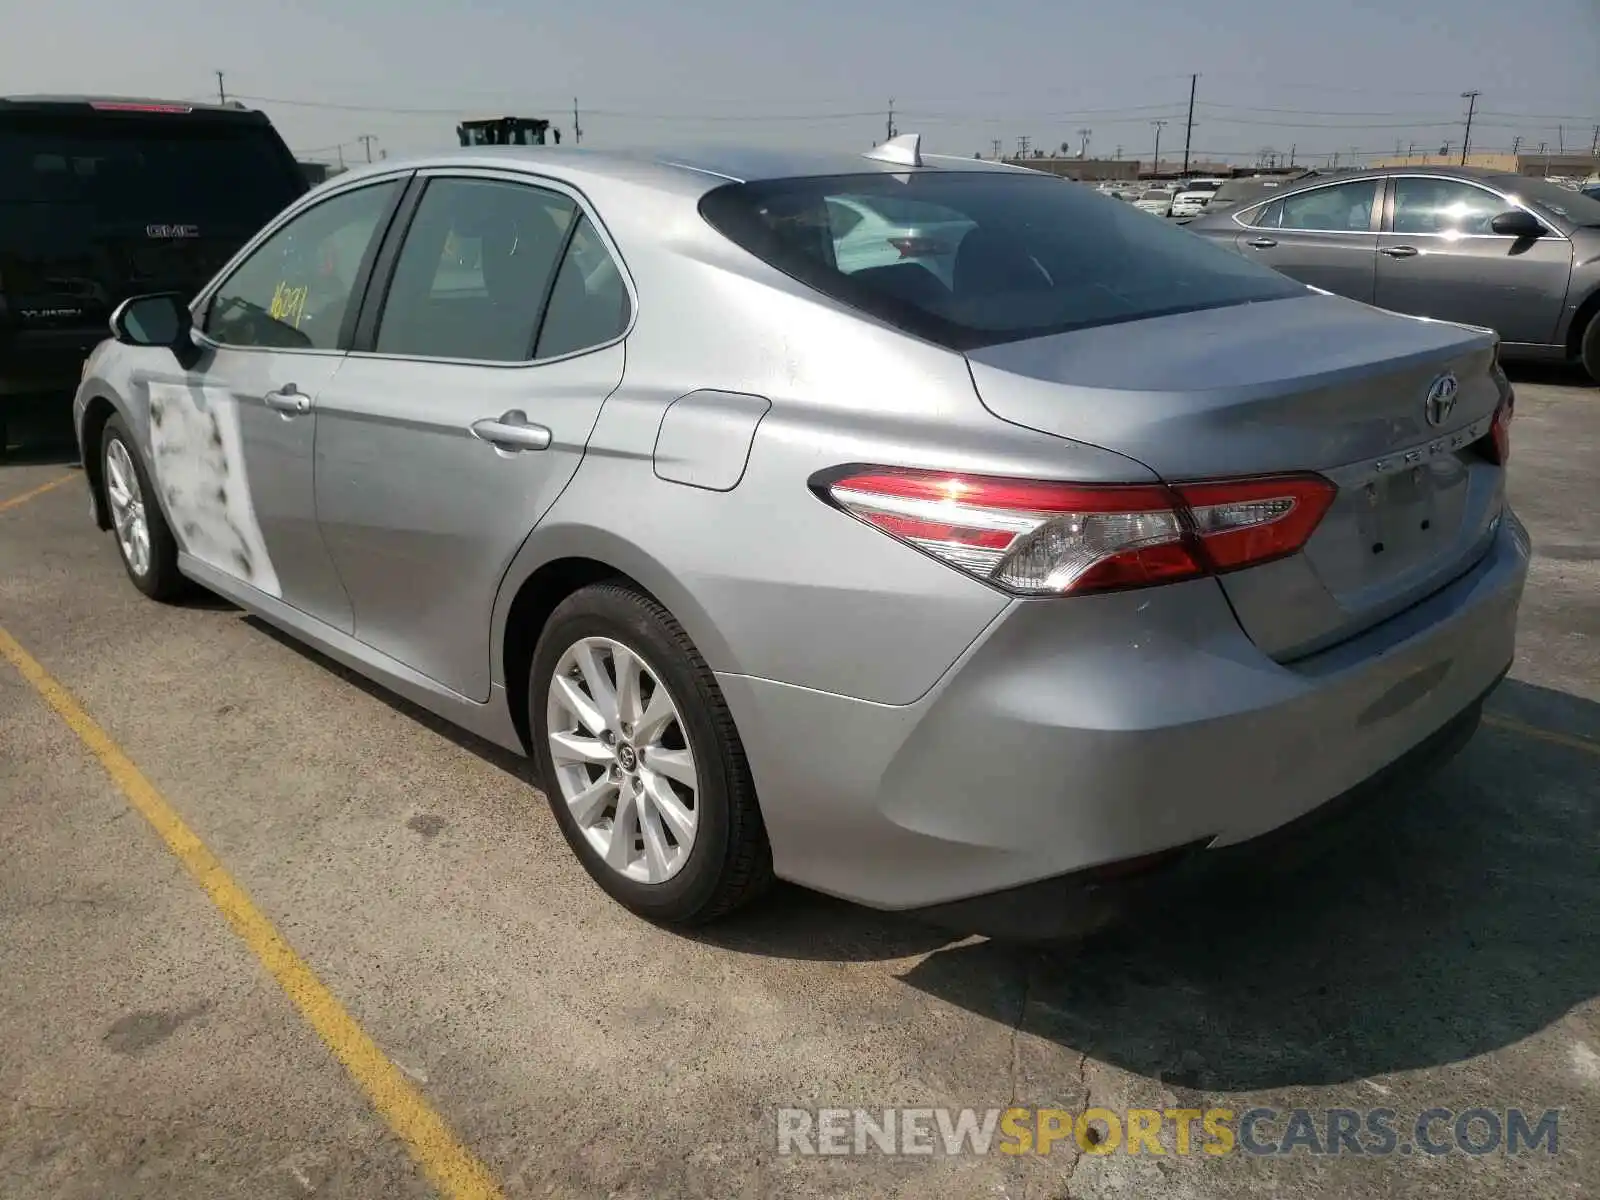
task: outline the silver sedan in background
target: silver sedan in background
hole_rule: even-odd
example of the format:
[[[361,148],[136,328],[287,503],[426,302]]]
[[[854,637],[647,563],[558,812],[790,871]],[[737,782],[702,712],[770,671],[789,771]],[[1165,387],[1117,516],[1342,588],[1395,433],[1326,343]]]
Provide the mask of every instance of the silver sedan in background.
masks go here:
[[[128,300],[86,367],[75,410],[96,520],[111,531],[134,586],[165,601],[197,582],[425,708],[532,759],[571,851],[611,896],[651,920],[705,922],[751,899],[771,877],[983,932],[1034,936],[1083,928],[1108,895],[1292,829],[1461,744],[1510,661],[1530,546],[1504,495],[1513,398],[1489,331],[1392,315],[1314,290],[1088,189],[1002,164],[924,155],[913,137],[860,156],[760,150],[631,154],[536,148],[473,149],[353,172],[321,187],[277,218],[197,296]],[[886,209],[961,230],[946,276],[922,261],[850,259],[839,212]]]
[[[1385,169],[1305,178],[1223,212],[1203,214],[1186,228],[1301,281],[1384,309],[1487,327],[1499,332],[1505,355],[1579,363],[1600,383],[1600,200],[1543,180],[1472,168],[1430,167]]]

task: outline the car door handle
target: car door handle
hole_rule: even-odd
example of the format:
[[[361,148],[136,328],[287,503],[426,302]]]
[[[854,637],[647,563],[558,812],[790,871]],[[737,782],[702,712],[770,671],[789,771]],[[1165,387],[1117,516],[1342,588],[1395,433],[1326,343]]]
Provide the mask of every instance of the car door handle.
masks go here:
[[[1273,239],[1265,237],[1258,237],[1248,241],[1247,245],[1259,249],[1266,249],[1275,247],[1278,243]]]
[[[529,450],[544,450],[552,444],[553,433],[546,427],[529,421],[525,413],[519,410],[512,410],[497,418],[487,418],[474,422],[470,428],[473,435],[500,449],[512,451]]]
[[[1381,248],[1379,252],[1396,259],[1415,257],[1420,253],[1418,249],[1411,246],[1402,245]]]
[[[286,415],[302,414],[309,411],[311,404],[310,397],[298,390],[295,384],[289,384],[280,390],[267,392],[263,398],[268,407]]]

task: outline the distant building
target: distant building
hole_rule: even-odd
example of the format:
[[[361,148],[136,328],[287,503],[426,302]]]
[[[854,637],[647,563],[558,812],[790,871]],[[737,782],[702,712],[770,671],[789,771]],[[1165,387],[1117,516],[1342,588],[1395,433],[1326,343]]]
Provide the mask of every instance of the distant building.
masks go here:
[[[1133,181],[1138,178],[1139,162],[1131,159],[1090,159],[1086,158],[1045,156],[1046,157],[1006,158],[1005,162],[1079,181]]]
[[[1502,153],[1472,153],[1467,156],[1467,166],[1534,177],[1586,178],[1600,170],[1600,158],[1589,154],[1525,153],[1514,155]],[[1462,166],[1460,153],[1443,155],[1435,154],[1405,155],[1374,159],[1369,165],[1383,168],[1405,167]]]

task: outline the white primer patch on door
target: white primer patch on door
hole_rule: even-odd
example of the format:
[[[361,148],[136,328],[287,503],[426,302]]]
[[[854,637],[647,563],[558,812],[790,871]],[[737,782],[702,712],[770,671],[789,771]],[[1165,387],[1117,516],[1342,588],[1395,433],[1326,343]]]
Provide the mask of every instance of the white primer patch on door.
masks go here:
[[[275,597],[283,595],[253,508],[246,472],[237,400],[225,389],[195,385],[153,383],[149,385],[150,441],[155,474],[180,546],[198,560]]]

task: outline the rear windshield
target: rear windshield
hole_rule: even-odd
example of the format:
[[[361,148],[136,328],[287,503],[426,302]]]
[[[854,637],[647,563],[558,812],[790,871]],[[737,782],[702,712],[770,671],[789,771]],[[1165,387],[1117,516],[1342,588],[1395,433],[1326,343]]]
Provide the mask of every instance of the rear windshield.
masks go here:
[[[204,233],[223,227],[254,230],[306,188],[278,138],[266,127],[208,122],[185,125],[181,116],[148,121],[119,120],[98,122],[50,118],[0,125],[0,202],[91,206],[99,220],[196,224]]]
[[[1079,185],[1035,173],[928,172],[787,179],[722,186],[703,197],[700,211],[715,228],[757,257],[815,289],[917,336],[960,351],[1097,325],[1307,294],[1304,286],[1208,241]],[[898,221],[918,223],[917,207],[928,205],[927,223],[949,226],[907,262],[891,237],[877,253],[852,241],[846,254],[829,219],[836,199],[874,211],[880,204],[894,208]]]

